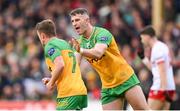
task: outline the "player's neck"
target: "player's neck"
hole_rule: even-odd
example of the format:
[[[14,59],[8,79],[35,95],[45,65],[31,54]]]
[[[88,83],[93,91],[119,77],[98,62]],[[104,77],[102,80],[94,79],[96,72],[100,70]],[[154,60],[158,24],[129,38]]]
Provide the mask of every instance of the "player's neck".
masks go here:
[[[84,33],[84,37],[87,39],[89,39],[91,36],[93,32],[93,26],[91,25],[89,25],[87,29],[89,29]]]
[[[46,38],[45,43],[46,44],[52,39],[57,37],[55,37],[54,35],[54,37]]]
[[[156,38],[152,38],[150,42],[150,47],[152,48],[154,45],[158,40]]]

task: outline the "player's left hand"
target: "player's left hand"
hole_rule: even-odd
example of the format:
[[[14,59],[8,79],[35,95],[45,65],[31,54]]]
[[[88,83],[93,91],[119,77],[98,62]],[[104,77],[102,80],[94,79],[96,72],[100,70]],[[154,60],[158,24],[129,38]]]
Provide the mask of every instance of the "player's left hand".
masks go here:
[[[80,52],[80,45],[78,41],[76,39],[72,38],[69,42],[72,47],[78,52]]]

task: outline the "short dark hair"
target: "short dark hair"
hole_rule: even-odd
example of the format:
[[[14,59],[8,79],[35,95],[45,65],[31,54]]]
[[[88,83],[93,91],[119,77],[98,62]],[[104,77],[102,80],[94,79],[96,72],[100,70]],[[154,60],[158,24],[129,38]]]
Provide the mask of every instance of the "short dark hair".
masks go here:
[[[77,14],[81,14],[82,15],[87,14],[89,17],[89,14],[87,10],[88,9],[82,8],[77,8],[75,9],[70,12],[70,16],[73,16]]]
[[[148,26],[147,26],[142,30],[140,31],[140,35],[144,34],[147,35],[152,36],[150,37],[155,37],[156,34],[154,28],[150,25]]]
[[[45,19],[47,20],[44,20],[36,24],[36,29],[38,32],[42,32],[49,36],[55,36],[56,34],[56,29],[55,25],[53,21],[49,19]]]

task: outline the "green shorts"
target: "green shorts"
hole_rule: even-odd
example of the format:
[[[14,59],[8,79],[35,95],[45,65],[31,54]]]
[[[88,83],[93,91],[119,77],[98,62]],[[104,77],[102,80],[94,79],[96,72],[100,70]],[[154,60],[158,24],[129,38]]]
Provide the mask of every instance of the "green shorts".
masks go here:
[[[80,110],[86,107],[87,107],[87,95],[80,95],[76,96],[72,96],[63,98],[57,98],[56,101],[56,110]]]
[[[134,73],[128,80],[124,82],[124,83],[112,88],[106,88],[102,89],[101,94],[101,100],[102,104],[106,104],[111,102],[121,97],[124,97],[124,93],[131,88],[136,85],[140,83],[136,75]]]

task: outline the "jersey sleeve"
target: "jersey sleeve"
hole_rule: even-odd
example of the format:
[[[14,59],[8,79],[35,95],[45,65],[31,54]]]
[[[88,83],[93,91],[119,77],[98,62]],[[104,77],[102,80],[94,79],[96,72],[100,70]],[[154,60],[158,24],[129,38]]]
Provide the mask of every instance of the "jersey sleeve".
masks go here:
[[[61,50],[57,47],[56,46],[51,44],[52,45],[48,45],[45,50],[45,53],[46,57],[51,58],[49,59],[53,62],[54,61],[56,57],[61,56]]]
[[[163,49],[159,48],[157,48],[155,52],[156,52],[154,55],[154,60],[156,64],[157,62],[157,64],[161,62],[165,61],[165,51]]]
[[[111,43],[112,39],[112,35],[109,31],[105,30],[100,32],[99,33],[96,38],[97,43],[101,43],[109,45]]]

